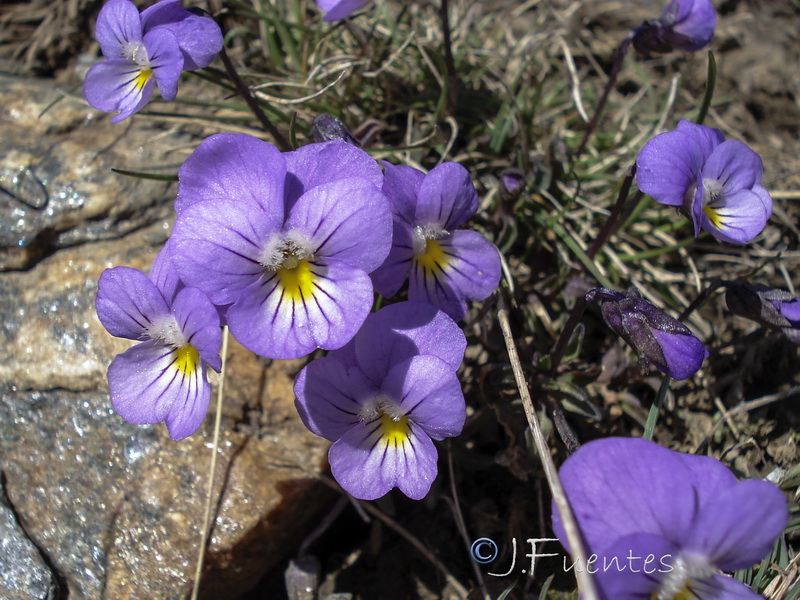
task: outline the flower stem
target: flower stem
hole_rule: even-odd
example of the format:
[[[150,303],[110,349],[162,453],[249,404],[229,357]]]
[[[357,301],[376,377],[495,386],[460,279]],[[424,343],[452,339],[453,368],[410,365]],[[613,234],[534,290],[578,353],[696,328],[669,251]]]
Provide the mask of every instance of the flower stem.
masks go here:
[[[622,41],[615,52],[612,66],[608,76],[608,81],[599,100],[594,113],[586,128],[583,136],[574,156],[575,159],[579,158],[584,151],[590,137],[599,122],[601,115],[609,96],[611,90],[615,83],[620,72],[626,54],[631,41],[633,37],[633,32]]]
[[[211,509],[213,497],[214,482],[221,424],[222,406],[227,358],[228,341],[229,337],[227,324],[223,328],[221,355],[222,359],[218,389],[212,449],[212,454],[209,467],[209,481],[203,521],[201,539],[191,595],[191,600],[197,600],[204,561],[205,554],[211,527]]]
[[[699,294],[681,314],[677,319],[682,322],[686,320],[691,314],[693,312],[708,300],[711,294],[716,290],[722,287],[726,287],[732,282],[725,280],[718,280],[711,284]]]
[[[584,297],[579,299],[576,303],[569,318],[560,335],[555,348],[551,357],[551,364],[550,377],[555,378],[559,366],[568,343],[574,330],[588,305],[593,301],[598,291],[593,289],[586,293]]]
[[[509,323],[508,312],[502,294],[498,294],[498,304],[497,315],[515,379],[526,416],[542,466],[556,506],[562,520],[568,545],[576,564],[586,564],[587,555],[578,524],[573,511],[560,480],[548,446],[541,428],[525,378]],[[598,600],[599,596],[588,569],[576,569],[576,576],[581,597],[585,600]]]
[[[652,441],[652,439],[660,410],[667,392],[669,389],[669,385],[672,380],[670,376],[665,374],[664,375],[655,400],[651,407],[647,418],[642,438],[644,439]]]
[[[450,28],[448,0],[441,0],[439,14],[441,20],[444,40],[444,45],[445,63],[447,72],[448,90],[448,112],[454,113],[457,103],[459,83],[452,52],[451,28]]]
[[[621,187],[615,204],[600,232],[585,253],[592,259],[618,228],[620,223],[624,223],[623,215],[627,215],[631,213],[643,196],[643,194],[639,193],[635,194],[630,204],[626,206],[630,190],[636,171],[636,164],[634,163],[627,171],[625,178]]]
[[[223,47],[220,54],[223,64],[232,82],[236,88],[239,94],[245,101],[250,109],[266,131],[271,134],[276,143],[277,147],[282,151],[286,152],[293,150],[288,141],[278,130],[275,126],[264,113],[235,69],[224,47]]]

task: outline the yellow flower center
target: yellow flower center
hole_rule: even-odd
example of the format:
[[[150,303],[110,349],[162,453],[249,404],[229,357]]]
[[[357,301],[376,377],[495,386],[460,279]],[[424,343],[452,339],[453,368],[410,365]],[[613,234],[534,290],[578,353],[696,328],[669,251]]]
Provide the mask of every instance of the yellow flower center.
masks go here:
[[[152,69],[147,68],[140,70],[134,81],[134,86],[139,93],[142,90],[153,75]]]
[[[198,367],[199,363],[199,353],[191,344],[175,349],[175,367],[187,376],[192,375]]]
[[[407,417],[403,416],[396,420],[383,412],[380,417],[380,423],[379,428],[381,435],[381,439],[386,446],[400,447],[410,438],[410,428]]]
[[[280,284],[287,295],[294,301],[302,301],[306,298],[311,297],[313,291],[314,275],[311,270],[309,262],[304,259],[297,260],[296,258],[290,256],[285,259],[281,267],[277,272]]]
[[[427,275],[437,275],[444,270],[449,261],[448,257],[438,242],[430,238],[426,242],[425,250],[413,258],[423,267]]]
[[[709,205],[703,206],[703,211],[709,220],[715,228],[720,229],[722,224],[722,218],[718,211],[714,208]]]

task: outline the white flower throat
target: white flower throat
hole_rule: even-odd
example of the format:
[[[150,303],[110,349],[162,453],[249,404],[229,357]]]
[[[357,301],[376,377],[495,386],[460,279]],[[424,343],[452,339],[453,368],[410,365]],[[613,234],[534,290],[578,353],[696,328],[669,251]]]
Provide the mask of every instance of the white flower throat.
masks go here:
[[[167,346],[171,346],[175,348],[181,348],[186,346],[188,342],[177,321],[173,315],[166,315],[154,320],[147,329],[147,333],[150,338]]]
[[[434,224],[431,224],[423,226],[415,226],[413,233],[413,245],[414,255],[419,255],[424,253],[427,248],[427,242],[430,240],[438,240],[450,235],[449,232]]]
[[[148,69],[150,65],[147,51],[142,42],[129,42],[123,46],[122,50],[125,57],[138,65],[144,69]]]
[[[284,233],[276,233],[269,240],[263,249],[259,258],[259,263],[269,271],[275,272],[281,269],[293,269],[299,266],[300,262],[304,260],[313,260],[314,252],[310,243],[297,229]]]
[[[692,600],[698,596],[691,590],[695,584],[712,578],[717,572],[706,557],[697,554],[683,553],[676,557],[672,565],[672,569],[663,580],[657,589],[651,596],[651,600]]]

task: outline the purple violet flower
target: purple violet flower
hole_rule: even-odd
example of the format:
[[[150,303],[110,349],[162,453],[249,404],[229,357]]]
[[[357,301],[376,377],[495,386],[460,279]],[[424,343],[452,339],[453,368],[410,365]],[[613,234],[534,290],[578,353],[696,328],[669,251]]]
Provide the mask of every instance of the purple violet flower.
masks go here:
[[[781,491],[773,484],[760,480],[738,481],[728,468],[714,458],[679,453],[639,438],[607,438],[590,442],[580,447],[561,467],[559,475],[591,556],[588,565],[575,565],[592,573],[604,600],[639,600],[644,599],[675,600],[693,598],[700,600],[757,600],[761,598],[741,582],[719,572],[749,568],[767,555],[788,522],[787,503]],[[555,533],[564,544],[566,539],[560,516],[553,504],[553,522]]]
[[[346,491],[358,498],[368,500],[378,499],[395,486],[412,499],[422,499],[428,492],[437,472],[437,451],[432,441],[460,435],[465,419],[465,403],[456,372],[463,358],[466,340],[461,328],[441,311],[426,303],[404,302],[388,306],[369,316],[360,330],[348,345],[312,362],[298,374],[294,388],[297,408],[304,423],[312,432],[334,442],[329,451],[329,460],[333,476]]]
[[[427,302],[442,310],[455,320],[460,320],[466,312],[466,300],[483,300],[498,287],[501,272],[500,259],[497,249],[478,232],[456,229],[474,214],[478,207],[478,196],[466,169],[457,163],[442,163],[427,174],[407,166],[396,166],[384,161],[385,175],[383,189],[393,208],[394,228],[392,249],[386,261],[372,276],[376,291],[389,298],[397,293],[410,275],[408,300]]]
[[[211,16],[197,13],[204,12],[199,9],[187,10],[181,7],[181,0],[162,0],[142,11],[141,16],[142,29],[145,34],[151,30],[161,28],[169,29],[175,36],[184,59],[183,69],[188,71],[204,68],[210,65],[223,48],[223,36],[220,28]]]
[[[507,201],[515,201],[522,193],[526,186],[526,176],[524,170],[517,168],[511,167],[503,170],[500,175],[499,188],[500,196]]]
[[[767,327],[781,331],[787,339],[796,344],[800,344],[800,299],[788,292],[759,284],[728,282],[726,288],[725,300],[729,310],[735,314],[755,321]]]
[[[371,1],[369,0],[317,0],[318,7],[326,13],[323,21],[330,22],[344,19],[363,7]]]
[[[222,48],[222,36],[219,27],[210,17],[196,15],[181,8],[178,0],[164,0],[147,9],[140,15],[134,4],[128,0],[109,0],[99,12],[96,27],[96,37],[106,61],[99,62],[87,72],[84,85],[84,96],[91,106],[104,112],[119,112],[110,120],[115,123],[123,120],[140,110],[149,100],[156,84],[164,100],[172,100],[176,97],[178,83],[182,69],[191,70],[207,66]]]
[[[625,294],[607,289],[594,289],[587,293],[587,301],[596,298],[602,299],[601,312],[605,323],[637,351],[642,368],[646,371],[649,364],[676,380],[686,380],[699,370],[708,353],[702,342],[683,324],[643,299],[635,288],[631,288]]]
[[[692,52],[702,49],[711,42],[716,24],[716,12],[710,0],[673,0],[668,3],[659,19],[649,20],[635,30],[633,37],[633,46],[640,52],[666,53],[676,49]]]
[[[218,306],[231,305],[226,316],[230,331],[238,341],[253,352],[271,358],[299,358],[318,348],[331,349],[342,347],[354,336],[372,307],[374,296],[369,274],[383,262],[391,246],[391,211],[381,190],[382,174],[376,162],[362,150],[338,140],[319,144],[311,144],[284,154],[268,143],[242,134],[218,134],[205,139],[180,169],[176,208],[178,215],[172,236],[177,270],[186,284],[200,288]]]
[[[221,367],[220,351],[221,335],[217,310],[204,293],[197,289],[183,286],[172,267],[169,248],[165,246],[155,260],[149,277],[137,269],[122,266],[105,270],[99,279],[96,308],[100,321],[112,335],[139,341],[136,345],[114,358],[107,370],[111,400],[115,410],[123,419],[136,424],[151,424],[165,420],[172,440],[181,440],[197,430],[206,414],[210,398],[210,387],[206,375],[207,366],[219,371]]]
[[[772,200],[767,190],[761,184],[763,169],[761,157],[744,144],[735,140],[725,141],[721,131],[681,120],[676,130],[657,135],[646,143],[637,160],[637,180],[641,191],[651,195],[657,202],[678,207],[693,221],[695,238],[703,228],[722,241],[737,244],[744,244],[756,237],[764,228],[772,212]]]

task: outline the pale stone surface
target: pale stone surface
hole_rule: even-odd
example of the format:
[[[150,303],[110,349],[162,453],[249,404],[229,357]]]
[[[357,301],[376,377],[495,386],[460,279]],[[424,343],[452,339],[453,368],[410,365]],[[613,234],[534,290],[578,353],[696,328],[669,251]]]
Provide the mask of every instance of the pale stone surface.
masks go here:
[[[154,171],[173,176],[191,149],[191,139],[174,131],[166,131],[146,120],[136,124],[132,121],[115,126],[103,115],[74,100],[64,98],[52,83],[0,77],[3,97],[0,113],[0,211],[4,219],[0,232],[0,270],[28,268],[40,259],[61,248],[102,239],[112,239],[170,215],[174,185],[167,182],[137,179],[113,173],[112,168],[134,171]]]
[[[37,548],[28,537],[13,508],[6,500],[4,485],[0,478],[0,597],[7,600],[40,599],[57,597],[57,584],[52,573]]]
[[[174,184],[129,179],[109,172],[109,165],[134,167],[110,157],[166,157],[168,148],[187,147],[183,136],[168,132],[156,141],[146,122],[111,129],[107,122],[87,118],[88,111],[63,103],[61,118],[47,112],[41,123],[30,121],[47,95],[37,83],[14,82],[0,116],[0,146],[12,138],[30,141],[8,160],[44,164],[43,154],[63,157],[50,163],[44,198],[32,183],[25,191],[31,207],[12,195],[0,193],[1,248],[5,268],[27,267],[0,273],[0,469],[5,475],[7,496],[25,524],[25,531],[53,568],[53,579],[66,585],[70,599],[185,598],[191,588],[204,512],[214,408],[197,434],[177,444],[169,439],[164,425],[133,426],[119,418],[110,406],[105,371],[112,357],[132,344],[109,336],[93,311],[97,280],[106,267],[125,265],[146,270],[171,229]],[[327,443],[305,430],[293,406],[292,380],[303,361],[265,361],[231,342],[213,506],[217,514],[208,548],[202,598],[236,598],[280,561],[292,554],[330,498],[316,478],[324,467]],[[79,191],[82,200],[73,205],[52,205],[52,181]],[[112,148],[95,161],[88,158],[109,130],[117,136]],[[25,227],[15,230],[12,222],[11,204],[25,212]],[[29,93],[39,105],[28,106],[19,96]],[[44,234],[50,236],[47,249],[37,248]],[[0,185],[9,184],[6,170]]]

